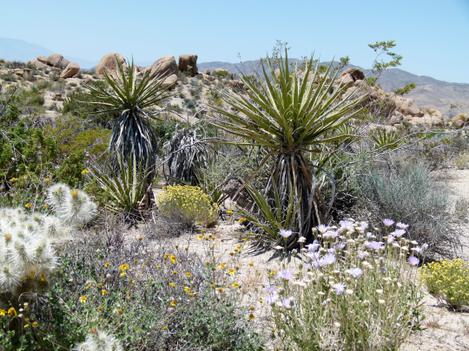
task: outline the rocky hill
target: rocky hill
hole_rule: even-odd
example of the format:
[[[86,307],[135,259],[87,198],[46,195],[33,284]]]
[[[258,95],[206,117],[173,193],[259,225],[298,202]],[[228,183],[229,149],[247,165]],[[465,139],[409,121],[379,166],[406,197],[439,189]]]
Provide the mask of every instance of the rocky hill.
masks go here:
[[[65,100],[75,92],[79,92],[86,88],[86,84],[98,80],[105,71],[116,72],[116,60],[125,66],[126,62],[123,56],[117,53],[111,53],[103,57],[94,70],[82,70],[79,64],[70,61],[58,53],[47,56],[39,56],[26,64],[14,62],[0,61],[0,93],[15,90],[21,93],[33,94],[37,106],[33,110],[37,115],[52,118],[60,116]],[[198,55],[180,55],[177,61],[174,56],[163,57],[146,67],[138,67],[139,72],[149,72],[153,76],[163,76],[165,85],[172,90],[171,98],[167,100],[164,110],[174,118],[180,118],[190,122],[196,122],[207,110],[209,106],[223,106],[224,102],[221,98],[221,93],[225,90],[243,91],[244,85],[232,72],[237,66],[220,63],[214,63],[210,65],[197,63]],[[368,96],[367,110],[372,117],[394,128],[399,126],[412,125],[440,127],[450,124],[459,128],[465,125],[468,120],[467,114],[458,114],[449,119],[444,117],[440,109],[433,108],[434,104],[423,105],[415,104],[413,99],[387,92],[378,86],[371,87],[366,81],[366,72],[351,67],[344,71],[340,79],[352,89]],[[394,85],[387,78],[393,71],[388,72],[383,76],[382,85],[392,90],[407,83],[406,72],[397,70],[403,77]],[[238,68],[243,69],[246,73],[256,69],[259,61],[251,61]],[[434,86],[431,78],[423,78],[417,82],[427,82],[427,85]]]
[[[431,77],[416,75],[400,69],[389,69],[382,74],[378,82],[385,91],[391,92],[410,83],[416,83],[416,88],[410,92],[407,96],[415,101],[415,104],[420,107],[432,107],[439,110],[447,117],[452,117],[463,112],[469,112],[469,84],[447,82],[435,79]],[[243,73],[250,74],[259,71],[259,60],[241,62],[240,63],[216,62],[208,62],[199,64],[200,71],[212,70],[216,68],[223,68],[235,74]],[[357,67],[365,73],[365,76],[369,76],[372,71]]]

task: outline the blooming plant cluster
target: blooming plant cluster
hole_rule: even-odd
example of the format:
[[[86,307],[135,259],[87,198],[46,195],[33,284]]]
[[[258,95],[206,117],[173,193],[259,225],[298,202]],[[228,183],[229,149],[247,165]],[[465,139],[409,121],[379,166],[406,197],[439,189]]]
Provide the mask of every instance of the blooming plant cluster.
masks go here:
[[[56,184],[49,189],[47,200],[49,205],[53,210],[55,214],[30,213],[20,208],[4,208],[0,210],[0,294],[4,294],[16,296],[27,291],[33,291],[40,287],[47,285],[49,275],[55,268],[57,259],[54,247],[57,243],[69,238],[77,226],[84,224],[92,219],[96,211],[96,206],[85,193],[79,190],[72,190],[64,184]]]
[[[469,306],[469,263],[461,259],[446,259],[429,263],[420,268],[420,277],[427,287],[430,293],[437,297],[442,299],[452,307],[457,309],[465,306]]]
[[[87,337],[85,341],[77,345],[74,349],[74,351],[124,351],[119,341],[115,337],[104,332],[99,330],[93,330]]]
[[[312,243],[301,249],[298,255],[304,262],[296,272],[286,269],[278,272],[268,288],[265,301],[271,305],[276,328],[276,335],[289,348],[304,350],[384,350],[397,349],[414,328],[418,327],[420,319],[420,305],[421,297],[416,277],[417,266],[425,246],[420,246],[415,242],[408,239],[407,225],[387,219],[383,222],[384,231],[381,233],[376,229],[369,228],[368,222],[357,222],[353,220],[342,220],[339,226],[330,227],[322,225],[314,229],[319,240]]]
[[[160,213],[165,217],[188,226],[192,226],[197,223],[201,223],[208,225],[215,223],[218,217],[218,209],[216,205],[212,204],[210,196],[205,193],[201,188],[195,186],[181,185],[176,185],[172,186],[167,186],[162,194],[160,194],[157,200]]]

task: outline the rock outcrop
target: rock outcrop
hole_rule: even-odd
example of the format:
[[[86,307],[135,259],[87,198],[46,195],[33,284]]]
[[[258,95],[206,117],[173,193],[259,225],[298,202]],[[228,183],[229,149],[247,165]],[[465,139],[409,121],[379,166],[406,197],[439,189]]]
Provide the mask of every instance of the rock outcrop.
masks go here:
[[[194,76],[198,74],[197,62],[198,56],[196,55],[183,55],[179,56],[179,62],[178,67],[180,71],[187,74],[191,76]]]
[[[65,79],[74,77],[75,76],[80,73],[80,67],[77,63],[71,62],[70,62],[61,73],[60,77]]]
[[[178,65],[174,56],[165,56],[155,61],[152,65],[145,69],[145,71],[149,71],[152,76],[157,76],[159,77],[177,75],[179,71]]]
[[[55,53],[47,57],[43,56],[39,56],[34,60],[30,61],[30,63],[37,67],[41,68],[45,67],[41,65],[44,65],[61,69],[65,69],[66,67],[70,62],[69,60],[65,59],[63,55]]]
[[[100,61],[96,67],[96,74],[102,76],[106,70],[109,74],[113,74],[118,71],[117,70],[117,62],[121,64],[124,68],[126,66],[126,62],[124,57],[118,53],[111,53],[103,56]]]

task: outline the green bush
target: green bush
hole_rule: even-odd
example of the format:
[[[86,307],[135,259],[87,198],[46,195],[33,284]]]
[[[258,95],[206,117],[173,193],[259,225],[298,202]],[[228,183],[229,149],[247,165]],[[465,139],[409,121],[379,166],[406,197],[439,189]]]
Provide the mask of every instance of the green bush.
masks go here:
[[[382,218],[399,218],[410,225],[410,231],[413,239],[429,245],[428,253],[431,257],[437,255],[444,256],[452,256],[459,243],[457,231],[453,229],[453,223],[451,215],[448,211],[448,190],[433,179],[427,166],[421,163],[403,161],[399,162],[391,161],[385,169],[366,163],[362,166],[364,170],[357,176],[356,181],[357,210],[369,213],[374,223],[379,223]]]
[[[420,268],[420,276],[431,294],[445,301],[453,308],[459,308],[463,306],[469,306],[469,263],[461,259],[455,259],[451,260],[446,259],[429,263]]]
[[[188,226],[192,226],[197,223],[202,223],[206,225],[211,225],[217,220],[218,214],[218,210],[216,206],[212,204],[210,196],[203,192],[199,187],[184,185],[176,185],[172,186],[167,186],[162,193],[158,196],[157,201],[158,209],[163,216],[175,222],[179,222]]]

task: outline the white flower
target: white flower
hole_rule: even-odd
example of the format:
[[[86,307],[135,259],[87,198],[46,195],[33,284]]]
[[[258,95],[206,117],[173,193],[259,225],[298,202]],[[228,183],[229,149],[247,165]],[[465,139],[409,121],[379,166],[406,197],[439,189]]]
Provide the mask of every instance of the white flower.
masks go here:
[[[279,233],[283,238],[287,238],[291,236],[293,234],[292,230],[289,230],[281,229]]]
[[[120,343],[115,337],[100,330],[97,330],[87,335],[85,341],[75,346],[74,350],[77,351],[123,351],[123,348]]]

